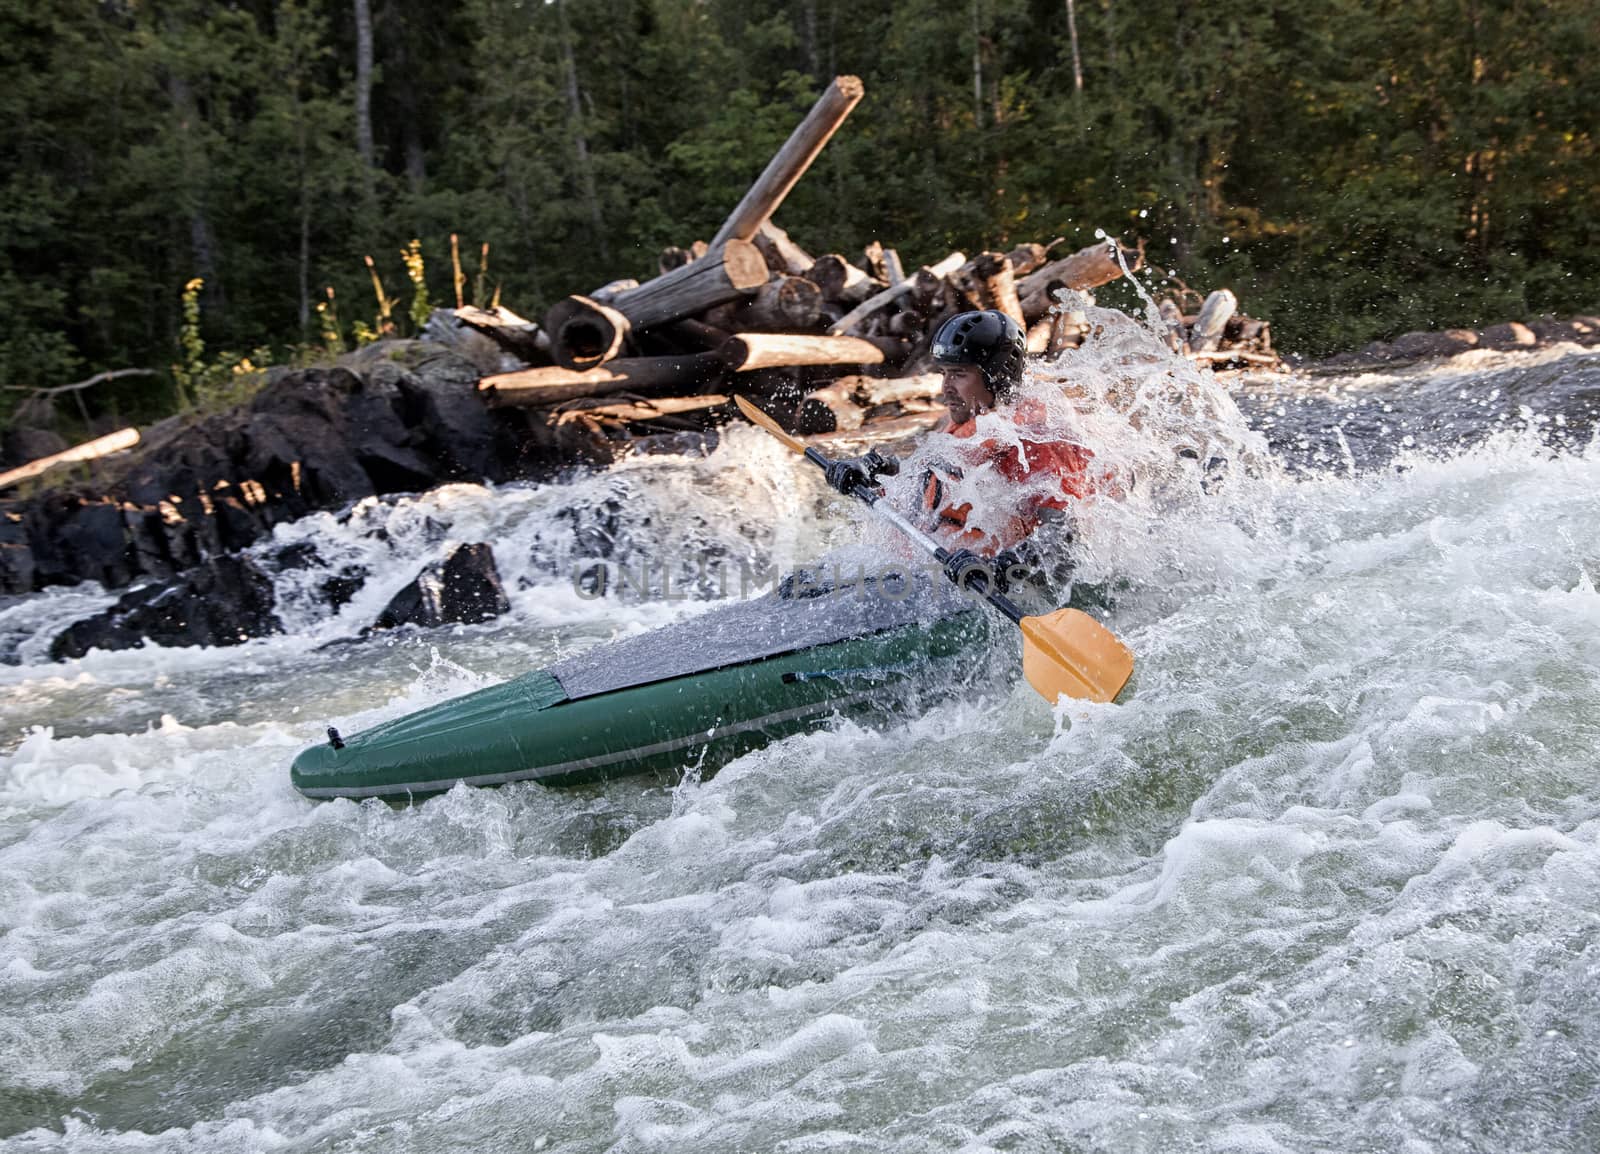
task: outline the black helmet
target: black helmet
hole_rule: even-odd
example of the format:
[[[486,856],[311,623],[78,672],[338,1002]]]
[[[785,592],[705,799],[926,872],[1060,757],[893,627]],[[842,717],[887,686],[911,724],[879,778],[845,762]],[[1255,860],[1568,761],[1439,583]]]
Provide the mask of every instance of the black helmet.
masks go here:
[[[1005,400],[1022,382],[1026,344],[1025,332],[1009,315],[997,310],[961,312],[941,325],[933,340],[932,353],[934,362],[945,364],[971,364],[979,367],[997,400]]]

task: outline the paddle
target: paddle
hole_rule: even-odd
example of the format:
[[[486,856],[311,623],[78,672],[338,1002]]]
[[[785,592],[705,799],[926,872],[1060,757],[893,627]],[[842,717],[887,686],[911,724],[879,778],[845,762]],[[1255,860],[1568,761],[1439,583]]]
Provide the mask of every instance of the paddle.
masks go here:
[[[1023,674],[1031,686],[1052,704],[1062,695],[1099,702],[1112,701],[1130,679],[1134,663],[1132,653],[1106,628],[1083,612],[1068,608],[1037,616],[1027,616],[1010,600],[990,588],[982,594],[988,603],[1021,628],[1023,643]],[[948,561],[951,553],[883,502],[870,486],[856,486],[850,495],[857,498],[941,563]],[[825,470],[831,462],[823,453],[784,431],[769,415],[740,396],[734,398],[745,416],[793,450]]]

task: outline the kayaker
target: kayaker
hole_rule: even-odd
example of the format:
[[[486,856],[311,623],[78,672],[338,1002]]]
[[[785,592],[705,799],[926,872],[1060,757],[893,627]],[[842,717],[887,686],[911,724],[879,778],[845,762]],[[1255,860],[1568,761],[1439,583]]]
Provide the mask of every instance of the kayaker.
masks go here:
[[[943,379],[942,399],[950,412],[937,431],[966,443],[957,446],[957,460],[939,460],[922,467],[915,489],[899,483],[885,493],[910,516],[917,517],[953,551],[945,571],[960,584],[993,581],[1001,591],[1023,574],[1038,570],[1038,557],[1027,550],[1028,538],[1046,521],[1063,519],[1072,503],[1091,491],[1090,451],[1051,430],[1043,403],[1017,394],[1023,379],[1026,344],[1022,327],[998,309],[959,313],[940,326],[932,345],[933,360]],[[874,450],[858,457],[835,460],[826,472],[829,485],[846,494],[862,482],[878,486],[880,477],[900,475],[901,461]],[[985,509],[986,516],[976,518],[966,480],[986,467],[1007,483],[1003,509]],[[991,412],[998,420],[979,421]]]

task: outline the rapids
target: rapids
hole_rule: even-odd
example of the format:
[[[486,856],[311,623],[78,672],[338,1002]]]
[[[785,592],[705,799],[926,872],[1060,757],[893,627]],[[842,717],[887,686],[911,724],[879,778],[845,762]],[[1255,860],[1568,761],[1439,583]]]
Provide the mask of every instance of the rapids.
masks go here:
[[[1600,1145],[1600,641],[1600,354],[1578,350],[1466,357],[1400,372],[1246,381],[1228,396],[1108,321],[1101,343],[1038,384],[1129,488],[1083,514],[1080,578],[1110,590],[1109,623],[1139,656],[1134,694],[1121,705],[1047,707],[1020,683],[873,731],[844,723],[749,754],[708,780],[625,779],[586,789],[460,789],[412,808],[304,800],[289,787],[287,762],[333,723],[347,732],[712,605],[695,567],[701,556],[770,572],[865,532],[860,517],[761,433],[733,428],[707,458],[651,457],[548,486],[456,486],[282,525],[261,559],[307,542],[320,561],[276,573],[287,633],[232,649],[102,652],[62,665],[43,656],[55,630],[113,598],[94,589],[48,591],[0,610],[0,1145],[9,1151],[1239,1151],[1590,1151]],[[423,562],[476,539],[493,542],[514,612],[484,626],[350,640]],[[668,570],[688,599],[590,598],[571,574],[596,557]],[[332,614],[312,592],[318,579],[353,564],[373,574],[351,604]],[[1227,458],[1222,484],[1202,484],[1207,457]]]

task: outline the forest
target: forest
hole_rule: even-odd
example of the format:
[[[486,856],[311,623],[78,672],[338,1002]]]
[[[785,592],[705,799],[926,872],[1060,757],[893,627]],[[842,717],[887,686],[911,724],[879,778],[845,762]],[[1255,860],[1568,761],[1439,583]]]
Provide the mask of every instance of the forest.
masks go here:
[[[874,239],[897,246],[909,267],[944,255],[1060,236],[1076,249],[1101,230],[1145,245],[1151,280],[1234,289],[1255,315],[1271,318],[1278,347],[1317,356],[1395,333],[1595,308],[1600,292],[1599,26],[1592,0],[1416,0],[1410,4],[1037,0],[792,0],[758,5],[725,0],[0,0],[0,386],[0,417],[32,390],[119,368],[149,370],[82,391],[84,417],[142,421],[183,408],[244,370],[329,356],[382,328],[374,282],[383,286],[396,332],[411,332],[428,303],[455,303],[450,237],[458,236],[466,297],[538,317],[554,299],[620,278],[653,276],[661,248],[708,238],[832,75],[859,74],[866,97],[778,213],[779,224],[816,251],[856,251]],[[1126,287],[1109,286],[1102,301],[1132,303]]]

